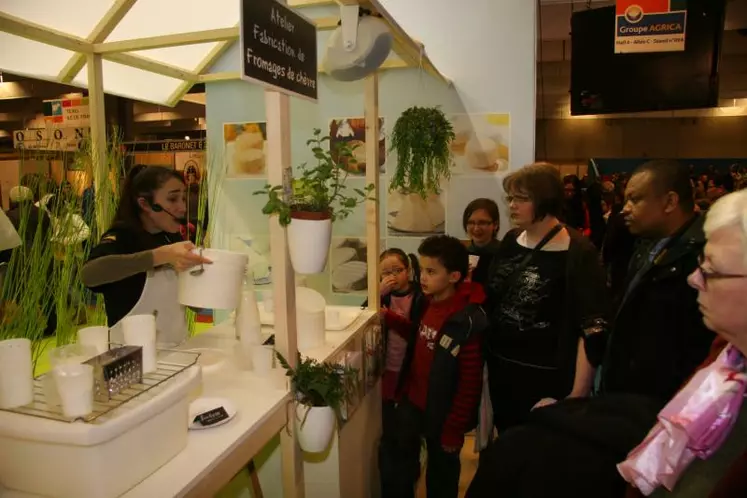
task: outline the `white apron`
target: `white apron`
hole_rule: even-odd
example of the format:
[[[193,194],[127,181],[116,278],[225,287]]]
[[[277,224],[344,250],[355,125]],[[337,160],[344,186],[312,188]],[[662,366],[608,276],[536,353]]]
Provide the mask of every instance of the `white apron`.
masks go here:
[[[178,274],[173,268],[167,266],[148,271],[144,288],[138,301],[127,316],[147,314],[155,314],[157,332],[156,343],[162,348],[172,348],[182,343],[187,337],[188,333],[185,311],[185,307],[178,302]],[[110,341],[117,344],[124,344],[124,338],[120,321],[110,329]]]

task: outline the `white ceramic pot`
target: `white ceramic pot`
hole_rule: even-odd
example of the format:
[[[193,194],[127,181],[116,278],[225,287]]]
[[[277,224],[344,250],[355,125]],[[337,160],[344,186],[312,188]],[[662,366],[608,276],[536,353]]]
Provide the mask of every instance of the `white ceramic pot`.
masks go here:
[[[202,255],[213,263],[200,266],[179,273],[179,288],[178,292],[179,302],[184,305],[198,308],[219,309],[233,309],[237,308],[241,299],[242,285],[248,261],[248,255],[237,252],[213,249],[204,249]],[[194,269],[204,268],[203,272],[195,272]],[[192,251],[199,254],[199,248]]]
[[[322,452],[327,449],[334,433],[336,419],[335,414],[331,407],[311,407],[298,402],[296,405],[296,425],[299,445],[302,450],[309,453],[317,453]]]
[[[293,213],[293,219],[287,228],[288,242],[290,257],[294,270],[300,274],[315,274],[323,272],[326,264],[331,242],[332,224],[330,219],[304,219],[297,216],[314,215],[319,213]]]

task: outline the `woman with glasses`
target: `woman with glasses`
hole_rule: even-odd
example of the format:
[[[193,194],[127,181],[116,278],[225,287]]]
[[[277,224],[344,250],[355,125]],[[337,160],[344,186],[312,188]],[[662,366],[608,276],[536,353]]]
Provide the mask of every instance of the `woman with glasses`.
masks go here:
[[[499,432],[524,422],[531,410],[563,398],[587,396],[590,392],[595,367],[601,359],[606,328],[605,314],[607,310],[605,278],[595,249],[588,239],[559,221],[564,205],[564,188],[557,169],[553,165],[539,163],[527,166],[506,177],[502,183],[507,196],[511,222],[516,228],[506,234],[496,255],[487,283],[489,298],[487,309],[491,324],[487,339],[490,392],[496,426]]]
[[[487,279],[488,271],[500,245],[497,235],[500,227],[500,216],[499,209],[495,201],[485,198],[477,198],[469,203],[463,212],[463,227],[469,238],[468,250],[470,255],[470,264],[471,280],[484,285]]]

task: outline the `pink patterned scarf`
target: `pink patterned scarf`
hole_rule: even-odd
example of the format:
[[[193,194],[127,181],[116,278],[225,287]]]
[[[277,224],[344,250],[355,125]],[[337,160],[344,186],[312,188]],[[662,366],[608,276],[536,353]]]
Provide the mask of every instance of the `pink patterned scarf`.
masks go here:
[[[695,458],[705,460],[718,450],[728,436],[738,416],[747,386],[747,376],[745,372],[745,358],[734,346],[728,345],[713,363],[696,373],[690,381],[663,409],[658,416],[658,422],[640,445],[630,452],[626,460],[618,465],[618,469],[623,478],[648,496],[660,485],[671,491],[684,471]]]

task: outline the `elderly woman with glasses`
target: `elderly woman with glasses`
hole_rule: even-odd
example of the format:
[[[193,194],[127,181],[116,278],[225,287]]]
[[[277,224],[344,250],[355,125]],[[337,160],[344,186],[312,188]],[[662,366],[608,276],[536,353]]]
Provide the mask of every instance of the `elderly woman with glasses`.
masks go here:
[[[644,442],[630,453],[627,460],[618,466],[623,477],[646,496],[686,498],[733,498],[747,496],[747,403],[743,402],[747,377],[745,363],[747,352],[747,191],[740,191],[720,198],[708,212],[704,228],[708,240],[699,265],[689,278],[690,285],[698,291],[698,301],[705,325],[719,335],[708,361],[660,413],[658,422]],[[632,491],[627,496],[642,496]]]

